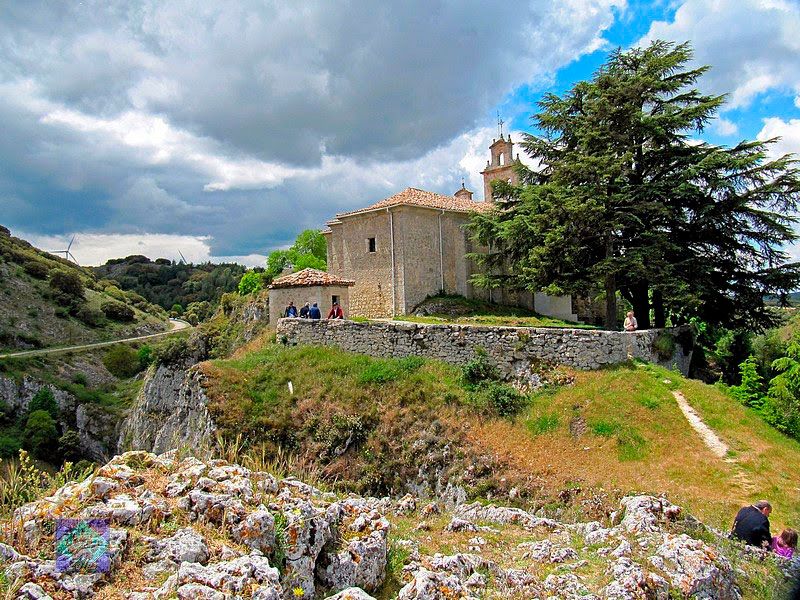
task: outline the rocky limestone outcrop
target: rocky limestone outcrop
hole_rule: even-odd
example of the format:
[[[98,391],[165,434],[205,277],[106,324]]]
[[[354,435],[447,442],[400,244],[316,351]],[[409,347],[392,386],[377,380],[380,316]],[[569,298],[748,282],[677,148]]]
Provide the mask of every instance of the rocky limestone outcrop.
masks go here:
[[[116,457],[84,482],[68,484],[51,496],[16,509],[13,520],[18,526],[17,548],[0,544],[0,555],[7,575],[46,593],[85,598],[114,585],[116,574],[123,569],[127,581],[143,581],[124,591],[125,597],[141,600],[163,598],[249,598],[265,600],[319,597],[323,590],[344,590],[355,587],[374,592],[383,581],[386,571],[389,524],[383,514],[388,505],[372,499],[354,498],[340,499],[291,478],[280,480],[265,472],[256,472],[217,460],[206,463],[192,457],[180,459],[174,451],[162,456],[136,450]],[[54,546],[52,520],[56,517],[99,520],[109,525],[108,572],[77,573],[60,567],[58,561],[46,557]],[[351,590],[346,597],[363,598]]]
[[[159,453],[183,445],[196,449],[208,447],[215,428],[207,410],[207,398],[203,388],[204,376],[198,369],[180,364],[163,364],[157,366],[152,373],[148,373],[143,386],[131,410],[122,423],[117,444],[119,449],[142,449]]]
[[[18,507],[9,527],[2,527],[5,543],[0,543],[0,565],[9,581],[19,582],[16,598],[87,598],[102,592],[102,597],[141,600],[205,598],[224,600],[247,598],[266,600],[312,599],[363,600],[386,596],[385,581],[394,586],[392,596],[402,600],[446,600],[482,598],[533,598],[637,600],[667,600],[674,598],[737,600],[743,597],[736,578],[747,577],[741,561],[732,561],[722,550],[755,560],[748,550],[718,536],[680,508],[662,498],[641,495],[622,498],[618,513],[605,524],[597,521],[568,523],[537,516],[523,509],[475,503],[459,505],[449,513],[409,495],[399,499],[335,495],[292,478],[282,478],[219,460],[206,461],[174,451],[159,455],[137,450],[116,457],[84,482],[67,484],[49,497]],[[101,520],[110,527],[104,558],[107,572],[72,572],[52,556],[55,517]],[[757,557],[758,569],[782,559],[765,553]],[[780,567],[792,574],[791,562]],[[691,531],[702,531],[702,536],[692,538]],[[405,537],[398,538],[394,522]]]

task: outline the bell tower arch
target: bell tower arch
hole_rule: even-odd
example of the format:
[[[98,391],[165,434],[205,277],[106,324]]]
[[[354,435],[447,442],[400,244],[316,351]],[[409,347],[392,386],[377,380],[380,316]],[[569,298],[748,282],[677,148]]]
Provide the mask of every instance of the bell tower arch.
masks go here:
[[[481,172],[484,180],[484,201],[492,201],[492,188],[491,183],[496,180],[507,181],[513,184],[518,184],[518,178],[514,168],[519,161],[519,157],[513,157],[513,143],[510,135],[504,135],[501,130],[500,139],[493,139],[490,149],[490,158],[487,162],[485,169]]]

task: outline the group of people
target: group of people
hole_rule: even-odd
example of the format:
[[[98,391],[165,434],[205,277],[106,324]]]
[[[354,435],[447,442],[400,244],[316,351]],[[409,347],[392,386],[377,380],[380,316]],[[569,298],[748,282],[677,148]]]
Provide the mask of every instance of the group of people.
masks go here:
[[[735,538],[739,539],[752,546],[770,550],[776,554],[791,560],[797,547],[798,534],[795,530],[788,528],[784,529],[779,536],[772,536],[770,530],[769,516],[773,509],[767,500],[760,500],[754,504],[740,509],[735,518],[731,534]]]
[[[284,317],[297,318],[305,318],[317,320],[321,319],[321,312],[316,301],[311,305],[308,301],[302,306],[298,312],[297,308],[291,300],[284,312]],[[333,302],[332,306],[326,318],[329,319],[344,319],[343,311],[338,302]]]

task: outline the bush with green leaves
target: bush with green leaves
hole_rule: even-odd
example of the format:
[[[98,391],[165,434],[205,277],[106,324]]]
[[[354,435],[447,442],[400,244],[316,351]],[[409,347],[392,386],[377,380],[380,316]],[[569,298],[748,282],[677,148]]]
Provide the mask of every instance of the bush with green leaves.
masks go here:
[[[24,430],[24,439],[26,448],[36,457],[45,460],[51,460],[57,448],[58,432],[55,421],[46,410],[37,410],[29,414]]]
[[[762,407],[764,400],[764,384],[763,379],[758,370],[758,360],[753,356],[751,356],[740,364],[740,371],[741,383],[737,386],[731,386],[731,393],[735,399],[747,406],[758,409]]]
[[[129,322],[133,321],[135,317],[135,313],[132,308],[121,302],[111,301],[102,304],[101,309],[107,318],[120,322]]]
[[[141,346],[137,352],[137,356],[140,364],[140,369],[143,370],[147,368],[154,361],[153,350],[151,346],[146,344]]]
[[[59,438],[58,447],[60,456],[65,460],[75,462],[82,459],[81,440],[77,431],[69,429]]]
[[[490,360],[486,352],[483,348],[477,348],[475,357],[463,365],[461,370],[463,381],[467,387],[475,386],[486,381],[496,381],[500,379],[501,375],[499,370]]]
[[[104,366],[115,376],[122,379],[131,377],[135,375],[141,370],[141,366],[138,353],[130,347],[124,344],[117,344],[105,353],[102,359]]]
[[[766,421],[779,430],[800,440],[800,338],[794,337],[787,348],[786,355],[774,361],[772,367],[778,374],[770,381],[768,394],[764,399],[761,411]]]
[[[529,398],[510,385],[499,381],[481,381],[470,393],[470,402],[476,407],[484,412],[502,417],[512,417],[519,413],[527,406]]]
[[[156,364],[163,365],[173,365],[185,362],[190,357],[190,350],[188,340],[184,337],[171,337],[163,341],[153,348],[153,354]]]
[[[47,279],[50,269],[45,263],[37,260],[30,260],[23,263],[23,268],[26,273],[32,277],[42,280]]]
[[[260,291],[262,288],[262,274],[252,271],[247,271],[241,278],[238,285],[238,291],[240,295],[246,295]]]
[[[102,311],[92,308],[85,304],[79,307],[75,315],[77,319],[81,321],[85,324],[91,327],[99,327],[103,325],[105,321],[105,317]]]
[[[28,412],[31,413],[38,411],[46,411],[55,421],[59,416],[59,408],[54,396],[53,392],[49,386],[45,385],[40,388],[31,400],[28,406]]]
[[[174,303],[171,308],[170,311],[170,315],[175,317],[180,316],[183,314],[184,310],[182,305],[178,303]]]
[[[76,304],[84,299],[85,289],[82,281],[80,277],[77,273],[58,269],[51,272],[49,285],[56,294],[56,298],[59,303],[63,305]]]
[[[71,379],[73,383],[86,387],[88,384],[88,379],[85,373],[77,372],[73,374]]]

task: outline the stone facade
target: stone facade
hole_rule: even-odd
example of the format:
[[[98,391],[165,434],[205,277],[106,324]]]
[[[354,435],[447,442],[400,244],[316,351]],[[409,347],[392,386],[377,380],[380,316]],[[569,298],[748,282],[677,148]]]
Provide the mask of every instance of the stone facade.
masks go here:
[[[339,214],[328,223],[329,229],[325,233],[327,240],[328,269],[331,274],[356,281],[350,295],[352,315],[379,318],[407,314],[428,297],[442,292],[536,310],[542,314],[567,320],[576,320],[569,296],[554,297],[517,290],[489,290],[474,288],[470,282],[471,277],[478,272],[476,265],[466,257],[470,252],[486,252],[481,248],[472,248],[465,227],[474,212],[491,208],[491,183],[497,179],[517,183],[516,165],[519,159],[512,159],[513,143],[509,136],[502,136],[490,146],[491,159],[482,173],[487,202],[474,201],[471,192],[463,186],[452,197],[413,188],[409,188],[363,209]]]
[[[485,349],[494,362],[508,375],[523,371],[534,361],[543,360],[583,370],[589,370],[637,359],[658,364],[688,374],[692,351],[692,336],[688,327],[639,331],[633,333],[598,330],[543,328],[488,327],[457,325],[427,325],[404,322],[385,322],[358,323],[350,321],[328,321],[312,322],[296,319],[280,319],[277,324],[277,337],[290,344],[330,345],[346,350],[379,357],[400,357],[418,355],[460,365],[475,357],[477,348]],[[671,338],[674,349],[671,356],[664,358],[656,351],[655,344],[663,335]]]

